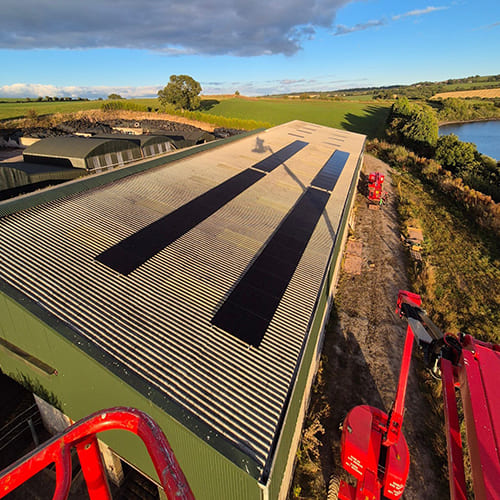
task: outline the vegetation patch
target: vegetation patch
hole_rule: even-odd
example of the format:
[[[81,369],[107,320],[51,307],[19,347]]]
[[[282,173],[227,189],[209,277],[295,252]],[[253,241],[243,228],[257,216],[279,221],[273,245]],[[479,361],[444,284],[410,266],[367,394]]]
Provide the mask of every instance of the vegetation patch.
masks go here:
[[[436,104],[439,123],[472,121],[494,119],[500,119],[500,99],[496,101],[468,101],[456,98],[448,98]],[[499,97],[500,98],[500,88],[498,89]]]
[[[84,110],[99,109],[102,101],[93,101],[83,100],[81,101],[33,101],[15,102],[11,101],[5,102],[0,102],[0,120],[14,119],[26,117],[28,113],[32,114],[35,113],[39,116],[60,113],[71,113]]]
[[[389,147],[371,144],[368,148],[400,170],[396,179],[400,201],[399,210],[403,222],[412,224],[415,220],[423,230],[425,238],[423,251],[424,263],[413,268],[410,277],[413,284],[413,291],[422,295],[425,306],[431,318],[445,330],[452,333],[465,332],[485,341],[500,343],[500,336],[497,326],[500,320],[500,294],[498,290],[500,279],[500,250],[497,240],[489,230],[485,231],[476,221],[482,220],[478,213],[478,218],[471,218],[470,206],[475,205],[472,201],[462,204],[448,192],[440,189],[440,181],[432,178],[440,174],[432,172],[435,163],[430,165],[407,153],[400,147]],[[444,173],[442,181],[444,185],[453,186],[451,178]],[[500,207],[494,203],[497,225],[499,221]],[[460,190],[457,184],[456,188],[466,194],[463,184]],[[481,192],[470,195],[481,198]],[[487,220],[491,220],[490,215],[483,215]]]
[[[61,411],[62,411],[62,404],[55,394],[47,389],[37,380],[33,379],[26,375],[21,373],[15,374],[11,373],[8,375],[22,386],[28,391],[36,395],[54,407]]]

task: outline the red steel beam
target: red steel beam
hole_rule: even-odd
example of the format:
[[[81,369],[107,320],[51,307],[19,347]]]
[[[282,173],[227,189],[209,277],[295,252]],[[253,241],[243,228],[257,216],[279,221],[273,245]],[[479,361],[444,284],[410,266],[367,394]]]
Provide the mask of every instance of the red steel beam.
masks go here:
[[[450,493],[451,500],[467,500],[464,468],[463,453],[458,414],[455,390],[455,383],[453,371],[453,367],[450,361],[442,358],[440,365],[442,380],[445,422],[448,456],[448,469]]]

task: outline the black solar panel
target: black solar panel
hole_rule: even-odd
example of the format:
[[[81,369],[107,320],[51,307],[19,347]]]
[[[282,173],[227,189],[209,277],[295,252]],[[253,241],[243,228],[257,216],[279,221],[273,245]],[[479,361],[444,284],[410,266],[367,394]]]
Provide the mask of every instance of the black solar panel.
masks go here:
[[[338,150],[336,150],[324,166],[312,181],[311,186],[312,186],[332,191],[346,163],[350,153]]]
[[[309,143],[302,141],[295,141],[254,165],[250,168],[245,170],[182,206],[173,212],[152,223],[96,256],[96,260],[124,275],[128,275],[170,244],[209,217],[226,204],[277,167],[307,145]]]
[[[299,199],[268,242],[227,298],[212,319],[212,323],[255,347],[259,346],[291,279],[336,183],[350,154],[342,151],[335,151],[320,170],[309,187]],[[327,189],[323,191],[314,188]]]
[[[153,256],[214,213],[249,187],[265,176],[265,174],[251,169],[247,169],[182,206],[176,210],[138,231],[97,256],[96,260],[110,267],[121,274],[128,275]]]
[[[253,165],[253,168],[266,172],[270,172],[294,155],[299,151],[305,147],[308,143],[304,141],[296,140],[263,160]]]
[[[308,188],[285,219],[212,319],[212,323],[255,347],[259,346],[290,281],[329,198],[329,192]]]

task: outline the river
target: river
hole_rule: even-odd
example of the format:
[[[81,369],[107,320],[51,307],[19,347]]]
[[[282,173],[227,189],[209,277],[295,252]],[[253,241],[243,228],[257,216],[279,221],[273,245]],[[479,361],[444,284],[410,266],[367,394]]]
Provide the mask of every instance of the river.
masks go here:
[[[499,161],[500,159],[500,121],[486,121],[482,122],[472,122],[468,123],[444,125],[439,128],[439,135],[455,134],[462,142],[471,142],[476,144],[478,151]]]

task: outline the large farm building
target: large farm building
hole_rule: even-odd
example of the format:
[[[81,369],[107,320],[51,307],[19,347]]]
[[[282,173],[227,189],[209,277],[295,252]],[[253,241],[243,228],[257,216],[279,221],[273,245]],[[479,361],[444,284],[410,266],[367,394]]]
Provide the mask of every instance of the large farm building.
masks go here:
[[[365,136],[297,121],[267,130],[199,146],[151,160],[147,160],[0,203],[0,369],[30,387],[74,422],[99,409],[128,405],[143,410],[156,420],[165,433],[197,499],[279,499],[287,494],[310,388],[315,372],[362,161]],[[100,435],[113,454],[156,480],[150,460],[134,436],[114,431]]]

